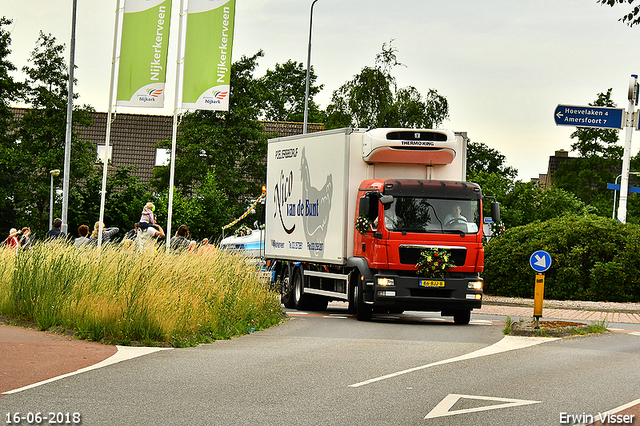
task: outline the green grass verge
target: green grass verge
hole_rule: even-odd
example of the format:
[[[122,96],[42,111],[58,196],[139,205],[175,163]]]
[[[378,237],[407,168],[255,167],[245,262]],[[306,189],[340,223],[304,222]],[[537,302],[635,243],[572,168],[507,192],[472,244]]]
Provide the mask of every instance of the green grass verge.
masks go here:
[[[138,252],[116,245],[107,245],[101,251],[96,248],[77,249],[67,244],[55,242],[38,244],[28,251],[3,250],[0,254],[0,315],[16,320],[34,322],[39,330],[73,330],[79,338],[113,344],[129,344],[189,346],[248,333],[278,324],[284,319],[279,297],[258,274],[255,267],[243,256],[219,250],[205,254],[187,252],[178,254],[155,251]]]

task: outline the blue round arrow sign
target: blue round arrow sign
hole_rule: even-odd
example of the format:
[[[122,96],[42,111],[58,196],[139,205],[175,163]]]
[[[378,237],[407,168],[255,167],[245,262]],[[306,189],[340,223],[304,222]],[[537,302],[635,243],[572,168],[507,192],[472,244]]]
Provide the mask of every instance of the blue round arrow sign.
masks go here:
[[[541,273],[546,271],[550,268],[552,260],[551,255],[547,252],[543,250],[538,250],[531,255],[530,260],[530,265],[534,271]]]

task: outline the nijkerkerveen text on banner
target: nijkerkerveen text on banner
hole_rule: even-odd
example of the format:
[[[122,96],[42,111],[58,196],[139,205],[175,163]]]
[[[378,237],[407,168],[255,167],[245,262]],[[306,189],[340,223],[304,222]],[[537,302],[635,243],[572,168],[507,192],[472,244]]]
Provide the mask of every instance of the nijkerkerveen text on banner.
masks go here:
[[[165,95],[166,71],[171,13],[171,0],[126,0],[124,9],[117,89],[116,105],[130,107],[163,107]]]
[[[234,30],[235,10],[235,0],[189,0],[186,31],[182,107],[186,109],[228,110],[230,90],[231,58]]]

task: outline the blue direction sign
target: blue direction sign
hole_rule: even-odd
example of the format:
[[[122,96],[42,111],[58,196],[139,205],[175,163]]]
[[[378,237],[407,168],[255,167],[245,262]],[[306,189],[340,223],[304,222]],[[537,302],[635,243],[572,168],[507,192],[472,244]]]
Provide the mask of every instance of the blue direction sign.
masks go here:
[[[550,268],[552,260],[550,254],[543,250],[538,250],[531,255],[530,260],[530,265],[534,271],[540,273],[544,272]]]
[[[581,127],[594,127],[601,128],[622,129],[623,125],[624,109],[620,108],[609,108],[603,107],[581,106],[558,105],[554,113],[554,117],[556,125],[565,125]]]

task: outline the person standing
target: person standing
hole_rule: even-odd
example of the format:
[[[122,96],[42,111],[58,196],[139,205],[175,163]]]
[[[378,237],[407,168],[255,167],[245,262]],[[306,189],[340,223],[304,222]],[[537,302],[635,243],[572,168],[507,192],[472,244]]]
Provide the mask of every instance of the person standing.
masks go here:
[[[55,218],[53,222],[53,226],[51,230],[49,230],[46,234],[46,238],[49,239],[66,238],[66,234],[60,230],[63,221],[59,218]]]
[[[78,231],[79,237],[74,240],[74,246],[77,247],[81,247],[90,243],[91,239],[86,236],[89,234],[90,228],[86,225],[81,225],[78,229]]]
[[[155,248],[156,243],[156,239],[161,238],[165,238],[166,236],[160,225],[154,225],[157,227],[147,227],[144,231],[140,228],[137,229],[137,236],[138,248],[141,253],[151,248]]]
[[[115,236],[119,231],[119,227],[106,228],[103,223],[102,228],[103,228],[102,235],[102,244],[105,244],[109,242],[113,236]],[[100,229],[100,222],[95,222],[94,229],[91,235],[91,243],[97,246],[99,227]]]
[[[171,238],[170,243],[170,247],[172,251],[184,251],[190,248],[191,241],[188,238],[190,234],[187,225],[182,224],[179,227],[174,237]]]
[[[20,248],[25,249],[30,249],[31,247],[31,242],[30,237],[31,231],[29,227],[25,227],[19,232],[21,233],[21,237],[19,238],[19,242]]]
[[[15,228],[11,228],[8,236],[5,243],[7,248],[16,250],[16,249],[20,248],[20,243],[18,239],[19,232]]]

